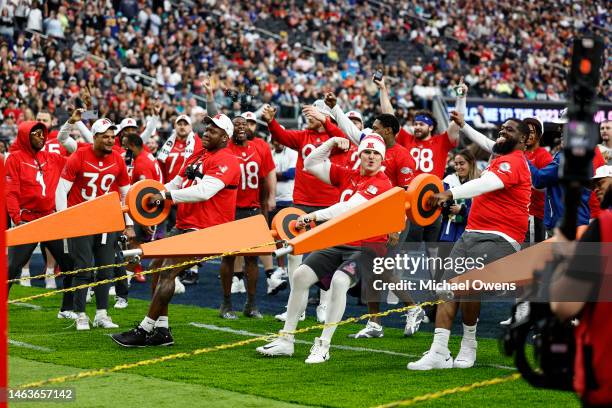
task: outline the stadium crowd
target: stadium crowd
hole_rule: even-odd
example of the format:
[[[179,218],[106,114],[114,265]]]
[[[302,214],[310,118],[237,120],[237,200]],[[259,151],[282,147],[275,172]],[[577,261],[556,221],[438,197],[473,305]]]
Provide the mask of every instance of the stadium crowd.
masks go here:
[[[262,1],[233,10],[228,1],[172,4],[161,2],[140,7],[138,1],[96,2],[80,5],[22,0],[16,4],[6,3],[2,15],[15,18],[11,34],[3,24],[5,41],[0,47],[4,108],[0,133],[6,142],[7,208],[12,225],[20,225],[116,190],[124,200],[130,185],[144,178],[164,182],[164,190],[149,199],[152,206],[171,200],[174,210],[167,224],[152,230],[127,219],[124,233],[132,246],[164,235],[175,236],[260,214],[270,216],[277,208],[293,206],[305,212],[296,220],[299,228],[331,220],[396,186],[407,187],[416,175],[429,174],[444,180],[445,190],[428,199],[431,205],[444,207],[442,217],[424,228],[411,223],[403,230],[315,252],[305,257],[289,256],[285,267],[274,268],[270,260],[263,260],[269,295],[290,286],[287,310],[276,317],[286,323],[278,338],[256,350],[265,355],[293,355],[295,339],[291,333],[303,318],[309,288],[316,284],[321,290],[317,319],[330,324],[315,341],[306,363],[327,362],[335,324],[342,319],[349,289],[368,281],[372,259],[405,242],[453,242],[449,257],[489,255],[487,263],[516,252],[524,242],[539,242],[549,235],[563,212],[558,173],[562,152],[553,156],[540,143],[545,128],[539,118],[505,120],[493,141],[465,122],[466,95],[528,97],[542,93],[553,101],[565,93],[562,67],[568,64],[567,43],[559,42],[590,24],[608,25],[595,5],[575,3],[567,17],[529,5],[521,12],[533,25],[519,24],[519,17],[498,21],[511,12],[508,3],[492,10],[492,1],[473,2],[460,18],[451,2],[441,10],[409,2],[391,17],[382,12],[394,4],[338,3]],[[436,325],[432,347],[421,359],[408,365],[409,370],[473,367],[477,352],[476,332],[480,302],[447,302],[430,314]],[[126,347],[173,345],[168,308],[185,268],[176,266],[154,277],[152,302],[142,322],[130,330],[112,335],[114,342]],[[64,270],[112,264],[120,251],[117,232],[43,243]],[[247,295],[243,316],[261,319],[255,295],[259,269],[253,256],[241,261],[225,256],[220,269],[223,297],[219,313],[223,319],[237,319],[231,300],[240,280]],[[599,125],[602,144],[593,158],[594,192],[585,188],[577,224],[586,225],[610,204],[610,120]],[[77,330],[90,330],[85,288],[64,297],[58,318],[75,319]],[[426,109],[428,96],[420,90],[425,88],[457,98],[448,128],[439,128],[435,116]],[[409,66],[401,62],[387,63],[383,43],[406,41],[429,53]],[[109,286],[96,285],[94,327],[117,328],[109,314]],[[292,29],[280,42],[243,27],[280,18]],[[9,279],[17,278],[36,244],[9,248]],[[277,120],[284,107],[300,106],[306,121],[304,129],[285,129]],[[454,361],[448,346],[451,324],[460,308],[464,336]],[[415,305],[406,315],[405,335],[412,336],[426,318],[426,311]],[[119,268],[101,273],[81,272],[74,277],[75,286],[127,273]],[[459,146],[472,143],[491,155],[485,171],[479,172],[473,152]],[[383,337],[381,320],[372,319],[353,338]],[[313,32],[305,42],[314,52],[291,42],[291,32]],[[116,285],[117,308],[127,307],[127,288]],[[586,8],[591,22],[579,21],[576,6]],[[369,311],[377,312],[381,299],[368,299]],[[444,278],[454,277],[455,271],[434,271]],[[414,305],[413,298],[397,296],[407,305]],[[501,46],[515,54],[497,55]],[[163,265],[175,265],[179,260],[165,259]],[[152,86],[142,79],[144,74],[154,79]],[[535,35],[522,31],[532,26]],[[545,54],[551,64],[541,64]]]

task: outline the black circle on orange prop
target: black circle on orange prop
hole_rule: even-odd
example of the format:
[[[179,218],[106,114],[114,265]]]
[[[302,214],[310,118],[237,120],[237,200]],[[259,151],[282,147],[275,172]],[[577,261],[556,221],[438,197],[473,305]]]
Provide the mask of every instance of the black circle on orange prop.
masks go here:
[[[276,231],[279,239],[287,241],[308,230],[315,226],[315,223],[311,223],[305,230],[297,230],[295,227],[295,223],[300,216],[305,214],[305,212],[296,208],[289,207],[281,210],[275,215],[271,223],[272,229]]]
[[[166,219],[170,211],[172,204],[170,200],[165,200],[161,206],[149,206],[148,201],[149,197],[160,192],[165,188],[162,184],[154,180],[147,179],[139,181],[131,186],[126,196],[126,204],[128,208],[128,212],[133,221],[144,226],[151,226],[158,225]]]
[[[408,218],[414,223],[420,226],[427,226],[432,224],[440,216],[441,210],[439,207],[435,208],[431,208],[427,203],[428,198],[433,195],[443,191],[443,186],[442,182],[437,176],[429,174],[420,174],[412,180],[407,191],[407,199],[409,203],[409,207],[407,211]]]

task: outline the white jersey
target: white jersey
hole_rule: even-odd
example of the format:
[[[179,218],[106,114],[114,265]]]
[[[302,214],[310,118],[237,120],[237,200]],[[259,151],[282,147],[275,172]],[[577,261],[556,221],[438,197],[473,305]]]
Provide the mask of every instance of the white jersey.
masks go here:
[[[297,152],[291,149],[285,147],[279,154],[273,148],[272,153],[272,157],[276,167],[276,172],[284,173],[290,169],[295,169],[298,156]],[[282,201],[289,202],[293,201],[294,178],[286,181],[278,181],[276,191],[276,202]]]

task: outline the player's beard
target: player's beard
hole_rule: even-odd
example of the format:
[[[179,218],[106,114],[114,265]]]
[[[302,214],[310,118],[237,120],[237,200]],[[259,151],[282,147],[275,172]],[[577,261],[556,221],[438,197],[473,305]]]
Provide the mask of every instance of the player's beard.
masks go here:
[[[506,138],[503,142],[497,142],[493,145],[492,152],[498,155],[504,155],[509,153],[513,151],[516,146],[518,142],[518,140],[514,139],[510,139]]]

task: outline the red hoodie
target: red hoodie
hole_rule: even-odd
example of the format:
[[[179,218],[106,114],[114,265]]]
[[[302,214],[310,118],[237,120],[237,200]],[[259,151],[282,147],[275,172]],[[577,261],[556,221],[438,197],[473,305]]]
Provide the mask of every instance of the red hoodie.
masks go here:
[[[18,127],[18,134],[15,143],[11,146],[10,153],[6,161],[6,173],[7,195],[6,200],[7,210],[14,224],[18,224],[22,221],[31,221],[55,212],[55,193],[66,158],[59,154],[45,151],[34,152],[30,142],[30,133],[33,128],[39,126],[44,129],[45,142],[47,137],[47,129],[42,123],[34,121],[24,121]]]

